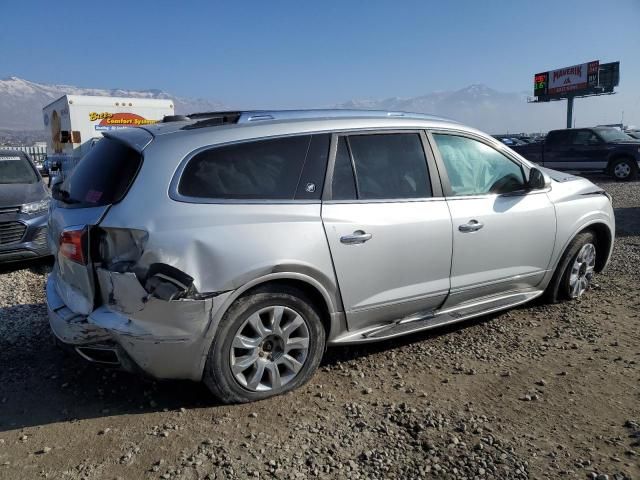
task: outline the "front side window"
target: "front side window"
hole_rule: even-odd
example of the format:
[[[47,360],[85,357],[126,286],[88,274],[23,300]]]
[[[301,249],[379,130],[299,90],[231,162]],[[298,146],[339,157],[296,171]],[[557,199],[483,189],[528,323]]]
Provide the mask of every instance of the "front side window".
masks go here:
[[[595,133],[589,130],[580,130],[575,132],[573,139],[573,145],[579,145],[583,146],[590,145],[597,145],[599,142],[599,140]]]
[[[470,138],[444,134],[433,134],[434,138],[446,169],[453,195],[458,196],[508,193],[525,189],[524,175],[520,166],[493,148],[483,143]]]
[[[190,197],[220,199],[272,199],[291,200],[295,198],[308,151],[311,144],[311,135],[255,141],[209,149],[196,154],[185,167],[179,182],[178,191],[181,195]],[[307,190],[319,191],[321,186],[307,185]]]

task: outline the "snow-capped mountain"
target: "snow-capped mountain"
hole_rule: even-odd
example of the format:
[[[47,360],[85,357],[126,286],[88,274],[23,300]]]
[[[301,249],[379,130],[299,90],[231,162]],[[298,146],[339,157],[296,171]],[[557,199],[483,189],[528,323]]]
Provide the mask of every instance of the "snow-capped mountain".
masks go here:
[[[352,100],[336,105],[337,108],[357,108],[428,113],[450,118],[491,133],[522,132],[534,132],[563,127],[565,102],[553,102],[543,105],[534,105],[526,103],[526,93],[509,93],[497,91],[484,85],[472,85],[456,91],[440,91],[409,98],[394,97],[383,99]],[[43,131],[41,108],[64,94],[115,96],[146,98],[173,99],[178,114],[229,109],[222,103],[208,100],[178,97],[160,90],[140,90],[83,88],[69,85],[52,85],[33,82],[16,77],[10,77],[0,81],[0,130],[25,131]],[[600,108],[593,115],[591,122],[603,122]],[[588,116],[581,114],[583,119]]]
[[[176,113],[181,114],[224,109],[223,104],[203,99],[195,99],[178,97],[160,90],[141,90],[84,88],[68,85],[56,85],[37,83],[13,76],[0,80],[0,129],[15,130],[42,130],[42,107],[65,94],[82,95],[115,96],[139,98],[170,99],[174,100]]]
[[[339,108],[359,108],[426,113],[447,117],[490,133],[523,132],[534,132],[548,129],[550,122],[550,106],[554,111],[553,117],[557,117],[560,123],[562,119],[562,112],[556,115],[555,111],[561,105],[532,105],[527,103],[527,94],[499,92],[484,85],[472,85],[456,91],[440,91],[417,97],[403,98],[395,97],[379,100],[352,100],[338,105]]]

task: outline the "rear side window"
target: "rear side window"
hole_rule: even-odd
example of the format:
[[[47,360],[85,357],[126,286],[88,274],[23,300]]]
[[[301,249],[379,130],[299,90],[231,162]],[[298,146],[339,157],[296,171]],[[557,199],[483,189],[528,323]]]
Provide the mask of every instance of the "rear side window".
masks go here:
[[[568,130],[566,131],[555,131],[549,132],[546,141],[547,145],[552,146],[557,146],[568,145],[572,142],[573,132]]]
[[[20,155],[6,154],[2,154],[0,151],[0,184],[30,184],[38,182],[38,177],[35,172],[29,161]]]
[[[102,138],[82,159],[74,169],[71,175],[61,186],[56,198],[66,203],[76,206],[86,207],[101,206],[119,202],[125,195],[138,172],[143,159],[140,153],[117,140],[110,138]]]
[[[337,149],[332,182],[332,199],[337,200],[351,200],[357,198],[355,182],[351,159],[347,145],[346,137],[340,137],[338,141]]]
[[[432,196],[431,187],[427,167],[427,162],[420,135],[416,133],[400,133],[398,134],[381,134],[353,135],[340,138],[336,155],[332,188],[332,197],[336,200],[352,199],[371,200],[428,198]],[[353,177],[355,173],[355,190],[353,186]]]
[[[311,135],[255,141],[209,149],[196,154],[189,162],[182,173],[178,187],[179,194],[189,197],[219,199],[272,199],[290,200],[295,199],[297,190],[300,198],[319,198],[321,190],[328,149],[328,139],[323,143],[321,137],[312,143]],[[325,164],[319,169],[314,169],[312,162],[306,170],[307,179],[301,179],[307,153],[313,151],[311,162],[324,159]]]

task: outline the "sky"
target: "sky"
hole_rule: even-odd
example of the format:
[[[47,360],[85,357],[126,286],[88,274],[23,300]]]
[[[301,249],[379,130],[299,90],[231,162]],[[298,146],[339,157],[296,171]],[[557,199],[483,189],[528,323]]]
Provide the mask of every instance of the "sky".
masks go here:
[[[620,100],[600,99],[598,105],[627,109],[626,117],[640,117],[640,0],[540,0],[348,1],[176,1],[172,2],[139,0],[116,2],[2,0],[0,7],[0,78],[13,75],[37,82],[71,84],[85,87],[141,89],[158,88],[180,96],[208,98],[232,105],[251,105],[257,108],[274,107],[320,107],[355,99],[417,96],[439,90],[454,90],[473,84],[484,84],[497,90],[511,92],[532,91],[533,73],[595,60],[621,62]]]

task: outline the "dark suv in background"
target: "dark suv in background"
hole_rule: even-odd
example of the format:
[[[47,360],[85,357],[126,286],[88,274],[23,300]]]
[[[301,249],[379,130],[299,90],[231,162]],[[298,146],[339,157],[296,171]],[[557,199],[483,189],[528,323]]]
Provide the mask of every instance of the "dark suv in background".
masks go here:
[[[567,129],[550,131],[544,141],[539,143],[526,145],[512,145],[512,149],[529,160],[548,168],[564,170],[589,171],[603,171],[611,175],[618,180],[632,180],[636,178],[640,161],[640,141],[615,128],[605,127],[587,128]]]
[[[0,263],[31,259],[50,255],[47,243],[47,214],[49,206],[49,193],[37,169],[24,152],[3,149],[0,153]]]

